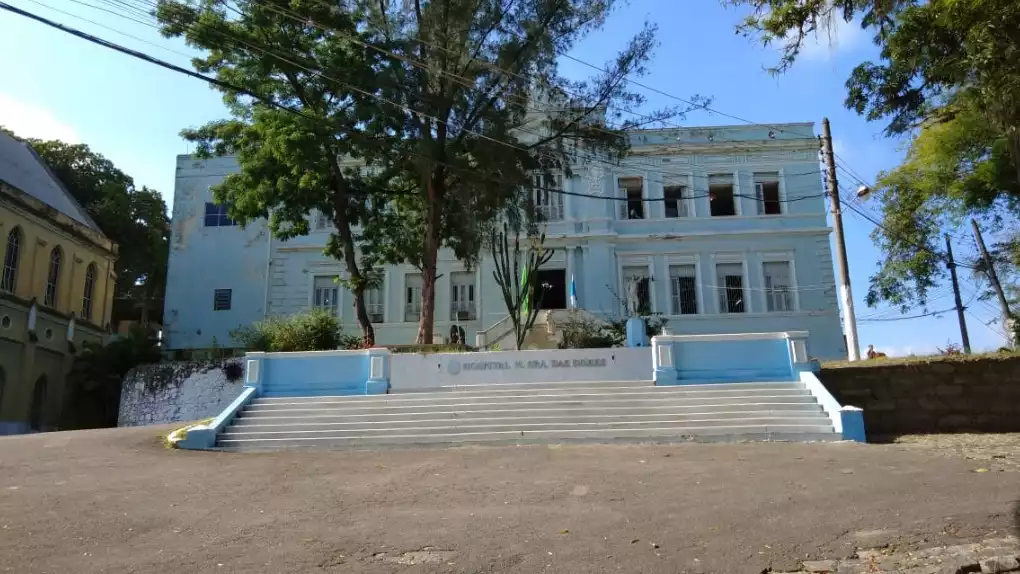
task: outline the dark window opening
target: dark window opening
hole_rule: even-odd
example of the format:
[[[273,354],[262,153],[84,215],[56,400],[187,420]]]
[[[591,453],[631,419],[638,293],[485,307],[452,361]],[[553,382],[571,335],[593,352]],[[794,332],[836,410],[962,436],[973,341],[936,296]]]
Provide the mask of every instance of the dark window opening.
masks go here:
[[[205,205],[205,221],[204,223],[206,227],[233,226],[237,223],[228,216],[229,204],[219,204],[208,202]]]
[[[562,269],[553,269],[547,270],[539,269],[537,278],[536,293],[538,301],[537,308],[546,310],[567,309],[567,290],[566,271]]]
[[[230,310],[232,301],[232,289],[214,289],[214,304],[213,309],[214,311],[225,310]]]
[[[710,212],[711,216],[732,216],[736,215],[736,208],[733,187],[732,183],[720,183],[709,185],[710,207]]]
[[[685,192],[685,187],[678,185],[664,186],[665,213],[665,217],[670,218],[676,218],[689,216],[688,215],[684,198]]]
[[[759,214],[781,214],[781,204],[778,181],[762,181],[755,184],[759,208]]]
[[[639,177],[623,177],[618,180],[621,198],[625,198],[622,208],[621,219],[645,219],[643,196],[643,178]]]

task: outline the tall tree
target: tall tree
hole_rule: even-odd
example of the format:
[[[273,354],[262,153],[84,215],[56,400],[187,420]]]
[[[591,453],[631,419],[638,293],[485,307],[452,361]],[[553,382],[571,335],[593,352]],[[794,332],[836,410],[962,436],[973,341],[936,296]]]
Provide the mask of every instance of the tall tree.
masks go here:
[[[915,302],[925,303],[928,292],[946,271],[939,247],[941,233],[969,217],[982,218],[999,236],[997,258],[1004,263],[1020,259],[1009,251],[1018,246],[1016,230],[1020,209],[1020,5],[1011,0],[725,0],[731,4],[751,6],[752,12],[737,29],[769,43],[782,42],[783,54],[777,70],[783,71],[793,63],[808,33],[828,30],[837,20],[856,21],[874,33],[875,42],[881,47],[881,61],[861,63],[847,81],[846,106],[870,120],[886,120],[886,135],[912,137],[910,150],[900,167],[879,176],[876,193],[882,205],[883,222],[873,235],[885,254],[877,273],[872,277],[868,300],[872,306],[882,300],[905,307]]]
[[[418,343],[432,342],[438,250],[444,246],[452,248],[458,258],[471,263],[480,255],[493,221],[511,205],[528,205],[535,173],[561,171],[570,176],[570,166],[588,161],[613,161],[628,149],[622,131],[636,124],[622,119],[623,110],[641,105],[643,97],[628,90],[627,76],[642,74],[654,46],[654,26],[646,25],[601,72],[585,81],[572,81],[560,73],[557,59],[602,25],[617,3],[613,0],[417,0],[399,2],[367,0],[357,3],[369,16],[372,45],[386,53],[375,82],[385,102],[381,111],[399,119],[400,133],[384,141],[389,151],[382,159],[386,168],[417,184],[418,200],[403,205],[405,212],[417,210],[417,215],[403,218],[417,233],[379,236],[391,258],[407,261],[421,269],[423,281]],[[644,122],[682,115],[683,109],[653,111]]]
[[[360,255],[357,226],[366,222],[368,212],[381,202],[376,199],[390,189],[388,174],[368,171],[380,149],[379,142],[402,127],[379,109],[373,93],[358,86],[372,86],[379,65],[378,54],[358,44],[365,22],[344,3],[204,0],[200,3],[160,1],[156,14],[165,36],[182,37],[192,46],[205,50],[205,56],[194,60],[197,70],[211,72],[227,84],[219,87],[234,118],[183,131],[183,137],[197,143],[198,156],[235,154],[241,170],[212,188],[217,201],[229,203],[231,216],[243,224],[266,217],[272,233],[283,240],[308,233],[310,215],[324,213],[334,228],[324,253],[341,260],[347,272],[345,283],[354,295],[356,316],[367,344],[374,344],[374,332],[365,304],[364,291],[372,286],[373,272]],[[296,114],[279,108],[286,105]]]
[[[544,245],[546,236],[544,232],[526,238],[527,244],[522,253],[520,231],[514,231],[511,239],[511,232],[507,224],[501,231],[491,229],[488,242],[494,265],[493,276],[502,294],[513,329],[518,349],[522,348],[525,338],[535,323],[545,291],[540,284],[538,270],[553,257],[553,251],[545,249]]]
[[[60,141],[23,138],[40,156],[106,235],[120,247],[115,269],[117,274],[112,315],[113,323],[125,319],[160,320],[165,287],[170,227],[166,203],[157,191],[146,187],[137,188],[132,179],[106,158],[83,144],[71,144]]]

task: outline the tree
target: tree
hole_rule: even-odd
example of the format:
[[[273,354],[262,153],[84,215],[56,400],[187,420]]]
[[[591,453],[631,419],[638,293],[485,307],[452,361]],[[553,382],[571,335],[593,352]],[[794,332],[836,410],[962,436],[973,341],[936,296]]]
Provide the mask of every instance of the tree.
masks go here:
[[[28,139],[22,139],[33,148],[87,212],[107,237],[119,245],[119,251],[115,269],[117,280],[115,287],[112,321],[136,318],[140,309],[142,323],[154,318],[158,323],[163,307],[170,227],[166,203],[157,191],[146,187],[136,188],[133,180],[110,161],[83,144],[70,144],[55,140]]]
[[[526,239],[529,243],[522,253],[519,231],[515,232],[511,241],[509,226],[504,224],[502,231],[491,230],[489,240],[490,253],[494,261],[493,277],[500,288],[514,332],[518,349],[522,347],[527,334],[533,326],[542,303],[544,291],[540,283],[538,272],[543,264],[547,263],[553,255],[553,251],[544,249],[545,233]]]
[[[912,135],[913,141],[902,165],[878,178],[876,194],[882,205],[883,221],[873,235],[885,256],[872,280],[867,303],[889,302],[906,308],[914,302],[924,304],[928,292],[946,273],[940,246],[942,232],[969,217],[981,218],[992,230],[1003,233],[996,245],[1001,262],[1017,260],[1009,251],[1019,244],[1015,235],[1020,195],[1020,33],[1020,11],[1012,0],[931,0],[922,3],[911,0],[730,0],[730,4],[749,5],[754,10],[737,30],[760,37],[765,43],[784,41],[780,72],[793,63],[807,34],[830,26],[838,17],[850,22],[857,17],[882,49],[880,62],[864,62],[855,68],[847,82],[846,106],[870,120],[886,120],[887,136]]]
[[[230,205],[230,214],[242,224],[268,217],[271,233],[283,240],[309,233],[309,215],[324,213],[334,227],[324,253],[342,261],[347,272],[345,284],[354,295],[355,313],[367,345],[374,344],[374,331],[365,306],[364,291],[372,286],[374,271],[360,256],[356,227],[368,221],[369,210],[388,201],[380,196],[390,191],[388,174],[367,172],[380,148],[378,141],[402,127],[380,111],[372,92],[357,87],[372,85],[379,64],[378,53],[362,49],[357,43],[365,21],[345,3],[281,3],[250,0],[231,3],[223,0],[204,0],[199,4],[171,1],[160,2],[156,15],[166,36],[183,37],[189,45],[205,50],[206,56],[193,60],[197,70],[214,73],[218,79],[245,92],[219,85],[234,119],[215,121],[196,129],[184,129],[182,136],[198,144],[197,156],[234,154],[241,169],[213,188],[216,200]],[[279,109],[282,104],[298,113]]]

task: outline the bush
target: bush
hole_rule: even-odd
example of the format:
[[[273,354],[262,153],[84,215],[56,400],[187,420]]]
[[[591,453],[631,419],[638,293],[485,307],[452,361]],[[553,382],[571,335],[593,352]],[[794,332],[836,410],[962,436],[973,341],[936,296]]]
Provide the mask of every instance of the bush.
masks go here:
[[[242,327],[231,332],[231,337],[248,351],[279,352],[330,350],[341,348],[361,348],[361,337],[343,334],[340,321],[331,314],[318,310],[286,317],[273,317],[246,327]]]
[[[619,319],[603,322],[584,314],[572,312],[563,329],[563,340],[558,347],[562,349],[593,348],[606,348],[624,346],[626,342],[626,319]],[[658,315],[642,316],[646,324],[646,333],[649,338],[661,334],[668,320]]]

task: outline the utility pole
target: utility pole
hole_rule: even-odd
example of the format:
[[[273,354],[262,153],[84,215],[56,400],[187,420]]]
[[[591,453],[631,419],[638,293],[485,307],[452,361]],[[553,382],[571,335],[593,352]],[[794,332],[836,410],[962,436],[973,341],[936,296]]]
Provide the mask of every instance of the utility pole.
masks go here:
[[[966,323],[963,304],[962,303],[955,264],[949,234],[944,235],[947,251],[947,262],[950,272],[961,335],[962,344],[965,354],[971,354],[971,348]]]
[[[1006,298],[996,273],[995,267],[991,258],[987,251],[982,235],[981,231],[976,220],[972,218],[971,222],[977,244],[982,257],[984,261],[989,280],[997,296],[1003,315],[1003,324],[1007,331],[1008,339],[1008,343],[1010,347],[1015,346],[1015,338],[1013,332],[1014,321]]]
[[[832,210],[836,251],[836,259],[840,285],[840,296],[845,314],[844,324],[849,360],[854,361],[860,360],[860,353],[856,323],[843,228],[837,176],[832,145],[830,126],[828,118],[823,118],[822,125],[823,130],[822,145],[824,160],[827,170],[827,186]]]

